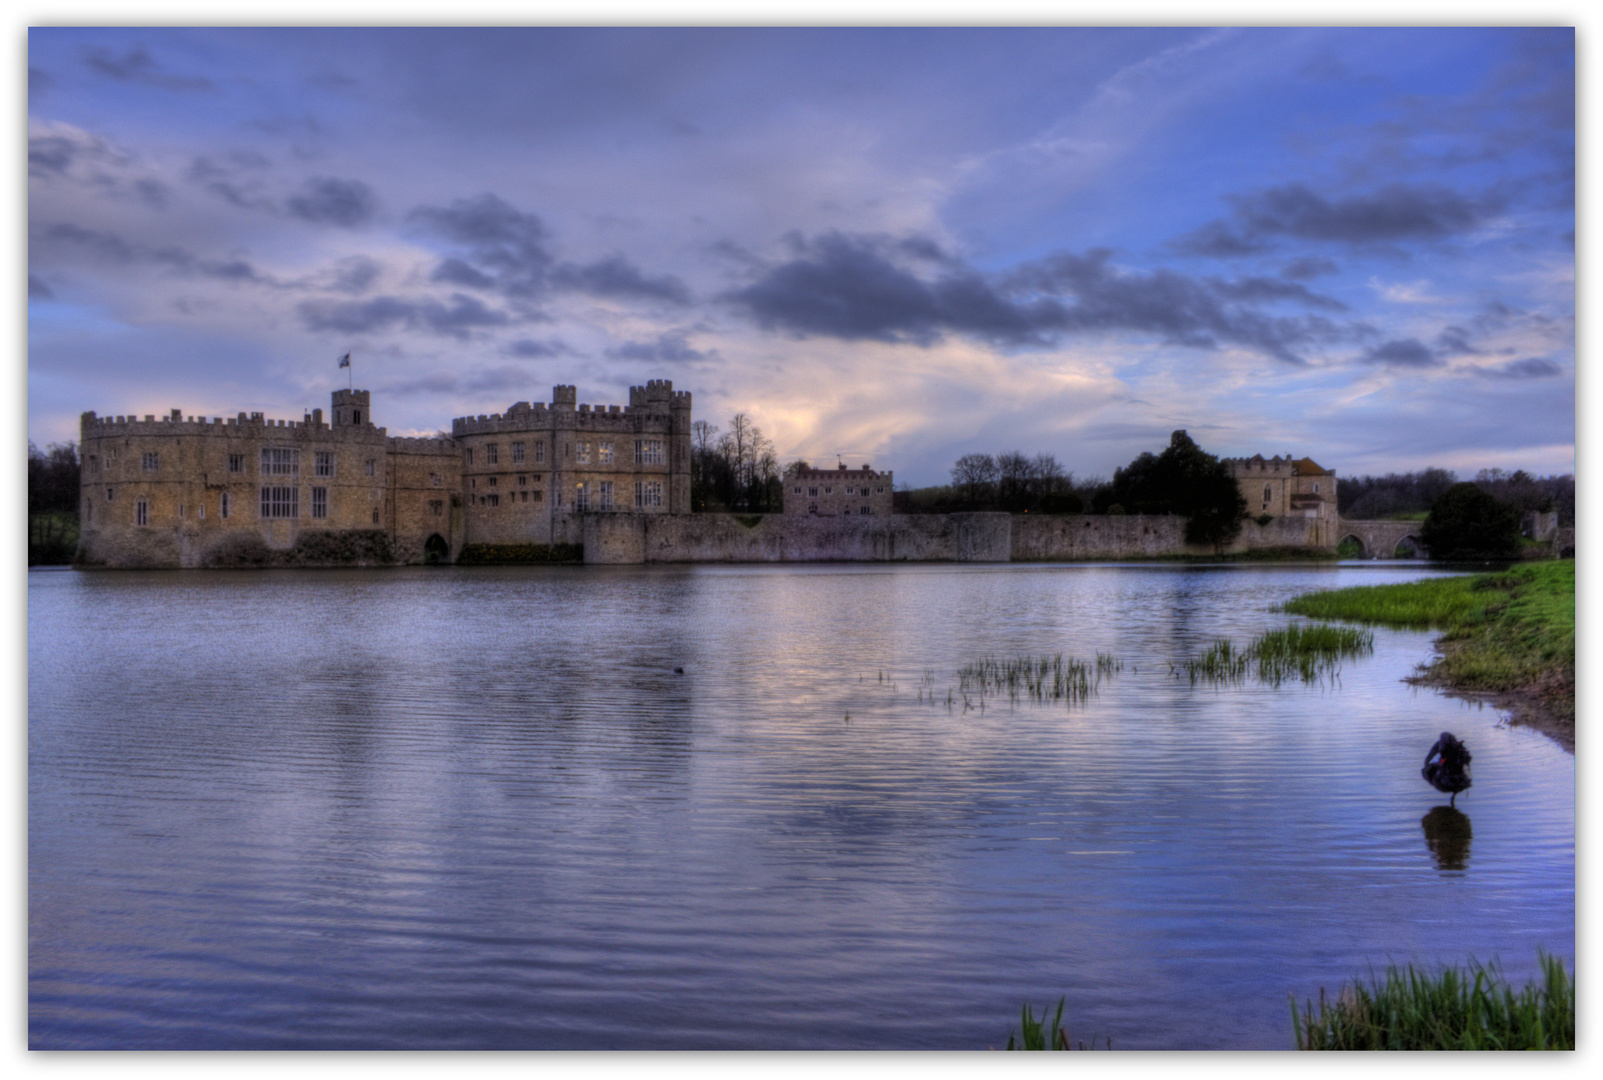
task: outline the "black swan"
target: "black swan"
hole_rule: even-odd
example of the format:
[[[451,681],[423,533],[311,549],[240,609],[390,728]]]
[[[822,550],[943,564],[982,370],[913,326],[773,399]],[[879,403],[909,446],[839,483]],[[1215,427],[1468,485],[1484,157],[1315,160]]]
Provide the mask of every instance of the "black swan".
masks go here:
[[[1469,768],[1471,755],[1466,745],[1449,732],[1443,732],[1427,753],[1421,776],[1438,790],[1451,795],[1450,807],[1458,794],[1472,785]]]

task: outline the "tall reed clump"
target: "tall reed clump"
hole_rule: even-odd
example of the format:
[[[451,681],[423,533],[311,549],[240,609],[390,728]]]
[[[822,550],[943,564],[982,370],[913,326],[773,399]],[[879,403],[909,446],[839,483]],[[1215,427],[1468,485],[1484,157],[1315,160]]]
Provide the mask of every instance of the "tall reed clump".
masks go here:
[[[1337,676],[1341,659],[1368,655],[1373,652],[1373,632],[1361,628],[1305,625],[1293,625],[1259,635],[1243,649],[1237,649],[1229,639],[1218,639],[1200,655],[1186,661],[1183,666],[1191,682],[1241,683],[1250,673],[1273,687],[1295,677],[1309,685]]]
[[[966,694],[1006,694],[1013,702],[1024,696],[1041,702],[1065,700],[1071,704],[1082,704],[1094,695],[1101,682],[1122,668],[1122,663],[1108,654],[1098,653],[1094,663],[1059,654],[1053,656],[1019,657],[1009,660],[986,658],[958,669],[959,690]]]
[[[1467,969],[1445,968],[1434,975],[1390,966],[1383,979],[1345,985],[1332,1002],[1321,989],[1317,1015],[1311,1000],[1300,1016],[1294,996],[1291,1003],[1294,1032],[1299,1050],[1518,1049],[1575,1049],[1574,981],[1559,959],[1543,953],[1539,955],[1543,978],[1515,991],[1496,970],[1472,962]]]
[[[1048,1025],[1045,1009],[1039,1021],[1034,1017],[1031,1007],[1026,1002],[1021,1011],[1021,1030],[1018,1041],[1011,1032],[1005,1050],[1080,1050],[1095,1049],[1094,1042],[1090,1048],[1082,1041],[1076,1046],[1072,1044],[1062,1024],[1062,1017],[1065,999],[1060,998],[1055,1015]],[[1107,1038],[1106,1048],[1111,1050],[1111,1038]]]

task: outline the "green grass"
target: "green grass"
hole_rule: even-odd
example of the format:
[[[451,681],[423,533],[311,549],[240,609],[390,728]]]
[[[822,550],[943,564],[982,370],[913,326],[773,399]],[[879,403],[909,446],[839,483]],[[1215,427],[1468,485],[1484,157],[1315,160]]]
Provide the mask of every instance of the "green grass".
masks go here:
[[[1574,719],[1575,563],[1571,560],[1523,564],[1501,573],[1433,579],[1401,585],[1373,586],[1306,594],[1283,605],[1284,611],[1316,618],[1442,631],[1443,654],[1427,674],[1456,689],[1496,691],[1529,690],[1539,693],[1561,717]]]
[[[1290,1003],[1298,1050],[1521,1049],[1575,1049],[1574,982],[1560,960],[1540,954],[1543,978],[1516,991],[1495,970],[1472,962],[1467,969],[1445,968],[1433,974],[1390,966],[1384,977],[1346,985],[1331,1002],[1321,988],[1317,1014],[1311,1000],[1299,1016],[1295,999]]]

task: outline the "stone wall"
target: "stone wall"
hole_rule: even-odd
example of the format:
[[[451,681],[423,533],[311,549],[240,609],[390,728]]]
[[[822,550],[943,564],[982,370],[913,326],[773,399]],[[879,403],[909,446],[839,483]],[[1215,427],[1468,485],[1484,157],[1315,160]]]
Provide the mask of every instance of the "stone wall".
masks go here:
[[[620,513],[579,515],[586,563],[694,562],[925,561],[987,562],[1149,558],[1178,555],[1211,556],[1212,548],[1186,545],[1183,538],[1185,519],[1172,516],[1058,516],[993,513],[851,517],[696,515],[641,515]],[[1310,542],[1311,521],[1303,518],[1281,518],[1262,526],[1249,520],[1230,551],[1322,549]]]

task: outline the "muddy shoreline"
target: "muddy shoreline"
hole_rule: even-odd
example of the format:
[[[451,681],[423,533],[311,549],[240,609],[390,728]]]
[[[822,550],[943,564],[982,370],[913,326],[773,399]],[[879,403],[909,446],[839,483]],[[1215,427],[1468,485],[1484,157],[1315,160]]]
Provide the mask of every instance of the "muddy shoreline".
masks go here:
[[[1574,685],[1560,676],[1531,685],[1510,690],[1489,691],[1459,686],[1437,672],[1437,664],[1433,662],[1405,680],[1408,684],[1435,688],[1452,697],[1486,704],[1509,714],[1508,723],[1536,730],[1549,737],[1574,756]],[[1451,645],[1438,641],[1436,647],[1438,654],[1444,653]]]

